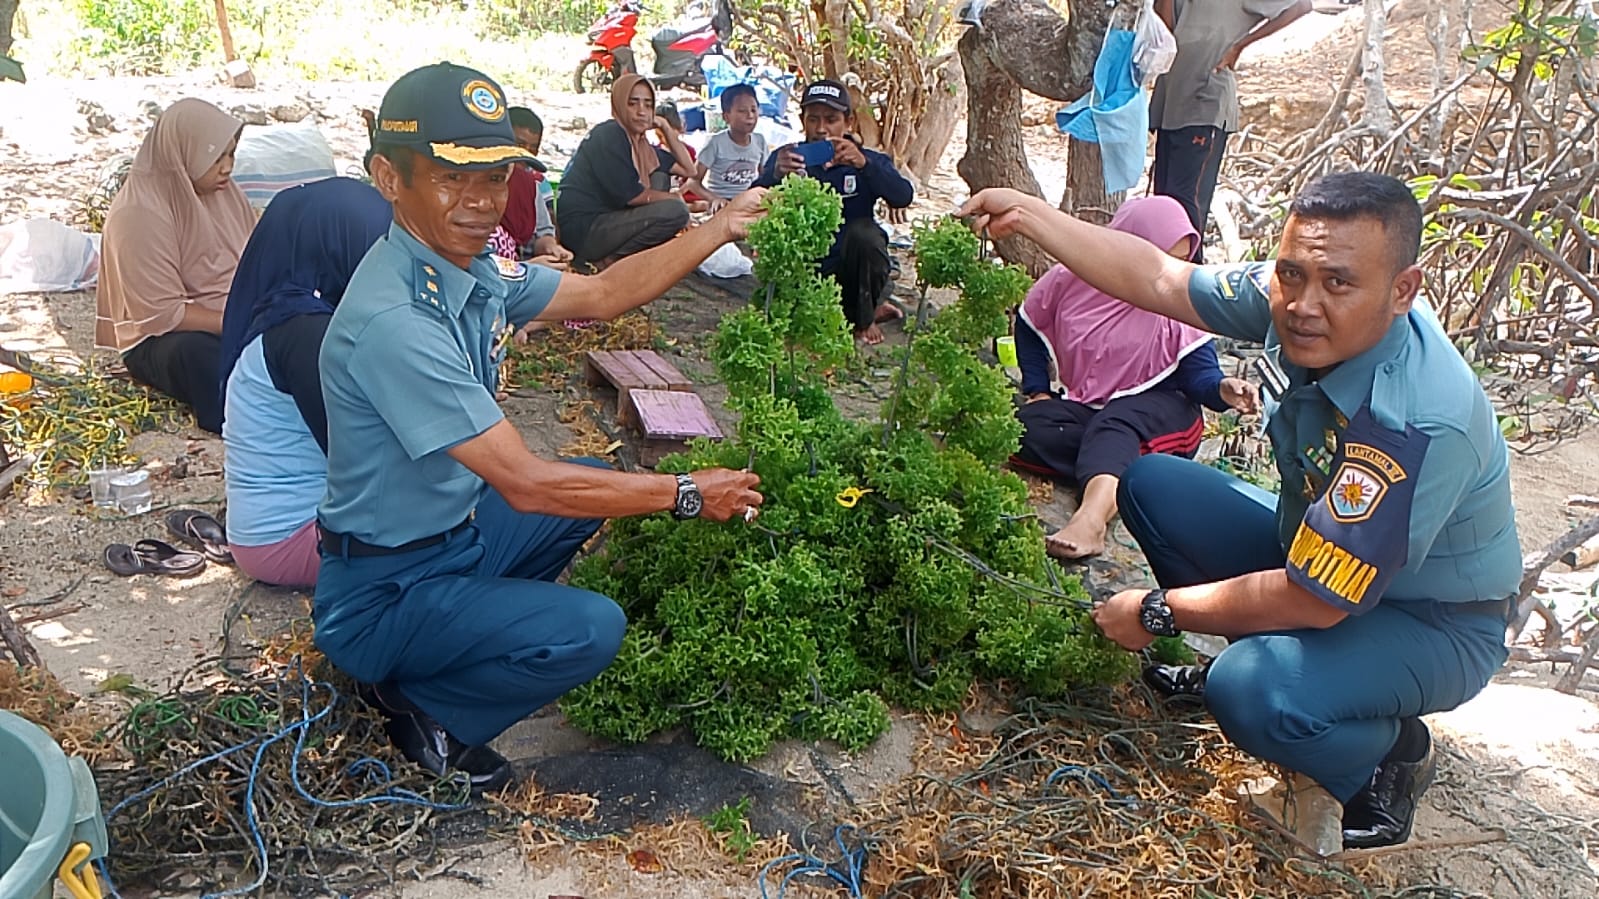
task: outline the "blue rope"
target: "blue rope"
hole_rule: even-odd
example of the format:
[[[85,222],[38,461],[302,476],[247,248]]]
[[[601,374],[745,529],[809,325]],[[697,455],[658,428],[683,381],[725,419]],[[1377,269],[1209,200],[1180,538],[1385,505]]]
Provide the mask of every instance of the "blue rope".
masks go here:
[[[1091,783],[1100,787],[1111,797],[1114,802],[1132,805],[1136,803],[1136,799],[1124,796],[1115,789],[1105,777],[1090,769],[1080,765],[1064,765],[1050,774],[1045,781],[1045,786],[1052,786],[1057,780],[1067,777],[1075,777]]]
[[[331,802],[312,795],[301,783],[298,766],[307,735],[313,725],[328,716],[337,705],[341,694],[330,683],[308,681],[302,676],[302,703],[300,719],[271,734],[258,736],[195,761],[140,791],[118,802],[105,816],[107,824],[130,805],[148,796],[201,767],[252,747],[257,748],[249,770],[245,799],[246,821],[258,864],[258,876],[249,885],[204,895],[200,899],[220,899],[252,893],[265,884],[271,866],[253,803],[263,757],[269,747],[298,732],[291,760],[291,780],[297,793],[315,806],[330,809],[389,804],[420,807],[438,811],[452,811],[470,808],[470,802],[446,803],[432,801],[412,791],[391,787],[384,794]],[[389,785],[393,779],[391,770],[382,760],[365,756],[351,764],[345,772],[353,777],[365,774],[367,781],[377,787]],[[111,880],[106,860],[102,857],[96,864],[108,894],[113,899],[122,899]],[[312,688],[327,690],[329,702],[313,716],[308,712]]]
[[[798,862],[799,866],[788,872],[780,881],[777,899],[784,899],[789,883],[797,877],[812,875],[825,877],[846,890],[849,899],[864,899],[862,878],[867,858],[867,851],[864,845],[851,849],[845,840],[845,832],[855,833],[855,827],[845,824],[835,828],[834,841],[840,853],[840,861],[830,863],[811,853],[801,852],[782,856],[767,863],[759,872],[759,883],[762,899],[770,899],[766,884],[770,871],[776,866]]]

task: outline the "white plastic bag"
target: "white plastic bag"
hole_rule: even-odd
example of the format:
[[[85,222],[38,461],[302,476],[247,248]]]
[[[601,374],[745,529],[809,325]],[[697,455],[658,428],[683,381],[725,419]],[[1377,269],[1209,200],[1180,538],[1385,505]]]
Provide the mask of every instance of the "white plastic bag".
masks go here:
[[[53,220],[34,218],[0,227],[0,294],[32,292],[62,292],[89,289],[96,285],[100,260],[100,234],[86,234]]]
[[[697,268],[699,272],[710,277],[725,279],[730,279],[753,274],[753,262],[742,253],[734,243],[726,243],[719,248]]]
[[[1172,33],[1153,8],[1153,0],[1145,0],[1136,25],[1133,49],[1133,63],[1140,85],[1149,88],[1159,76],[1169,71],[1177,53],[1177,43]]]
[[[244,191],[253,208],[259,213],[278,192],[299,185],[332,177],[336,174],[333,152],[316,125],[307,121],[294,124],[245,128],[239,142],[232,178]]]

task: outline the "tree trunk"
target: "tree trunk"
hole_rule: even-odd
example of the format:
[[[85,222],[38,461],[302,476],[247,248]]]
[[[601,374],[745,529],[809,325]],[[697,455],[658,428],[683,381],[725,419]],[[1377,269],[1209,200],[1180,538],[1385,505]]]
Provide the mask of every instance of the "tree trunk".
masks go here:
[[[982,11],[981,24],[969,29],[958,45],[968,85],[967,150],[957,169],[972,191],[1001,186],[1042,195],[1023,148],[1020,120],[1022,90],[1061,102],[1074,100],[1091,90],[1093,69],[1109,22],[1118,11],[1134,12],[1138,0],[1072,0],[1068,17],[1064,19],[1043,0],[995,0]],[[1098,146],[1071,140],[1068,149],[1068,182],[1060,207],[1069,212],[1088,211],[1090,220],[1107,220],[1116,203],[1105,193]],[[1012,239],[997,245],[1002,258],[1025,267],[1037,277],[1051,262],[1033,243]]]
[[[1059,208],[1063,211],[1096,224],[1108,224],[1116,209],[1125,198],[1125,191],[1107,194],[1103,174],[1102,152],[1098,144],[1068,137],[1067,180]]]
[[[1384,58],[1385,35],[1387,24],[1386,5],[1380,0],[1363,3],[1366,14],[1365,24],[1364,52],[1362,59],[1362,75],[1364,94],[1363,124],[1385,136],[1392,132],[1394,124],[1384,82],[1385,63]]]
[[[1021,88],[995,62],[993,39],[986,30],[971,29],[960,38],[958,48],[968,90],[968,141],[965,155],[957,165],[957,171],[974,192],[988,187],[1006,186],[1039,196],[1040,188],[1027,161],[1020,128]],[[1049,259],[1037,245],[1023,238],[1013,237],[998,241],[997,248],[1002,258],[1025,267],[1036,276],[1048,268]]]
[[[20,0],[0,0],[0,56],[8,56],[13,43],[13,23],[20,4]]]
[[[962,74],[961,60],[957,55],[933,73],[931,90],[927,107],[919,121],[900,162],[924,185],[935,169],[949,143],[967,101],[966,82]]]

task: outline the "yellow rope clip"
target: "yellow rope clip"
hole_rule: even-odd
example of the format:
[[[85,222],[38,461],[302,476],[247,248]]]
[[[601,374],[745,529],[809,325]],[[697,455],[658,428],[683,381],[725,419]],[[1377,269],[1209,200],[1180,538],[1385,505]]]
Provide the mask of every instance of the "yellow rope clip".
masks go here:
[[[91,850],[90,844],[83,842],[72,845],[57,871],[59,877],[74,899],[104,899],[93,867],[87,865]],[[81,873],[76,869],[83,868]]]
[[[851,486],[839,492],[836,497],[838,504],[846,508],[854,508],[862,497],[867,493],[874,492],[869,488],[862,488]]]

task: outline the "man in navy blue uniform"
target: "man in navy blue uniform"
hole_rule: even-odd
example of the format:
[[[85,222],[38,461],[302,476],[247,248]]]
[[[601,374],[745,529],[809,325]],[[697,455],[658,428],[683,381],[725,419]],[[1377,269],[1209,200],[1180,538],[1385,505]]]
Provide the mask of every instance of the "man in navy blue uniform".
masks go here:
[[[1359,172],[1330,175],[1308,185],[1292,204],[1275,261],[1206,267],[1179,261],[1132,237],[1076,221],[1035,198],[1009,191],[984,191],[964,209],[997,236],[1021,234],[1034,240],[1090,284],[1130,303],[1234,338],[1261,343],[1267,428],[1282,486],[1276,497],[1195,461],[1146,455],[1127,470],[1117,495],[1123,519],[1149,558],[1159,589],[1120,592],[1096,609],[1094,619],[1109,638],[1134,652],[1179,629],[1221,635],[1234,641],[1204,670],[1151,669],[1145,677],[1161,693],[1201,696],[1228,737],[1248,752],[1295,772],[1295,778],[1255,801],[1319,852],[1390,845],[1408,840],[1418,799],[1435,772],[1431,737],[1420,716],[1457,706],[1477,693],[1505,661],[1504,629],[1521,571],[1505,444],[1488,397],[1419,295],[1420,208],[1404,184],[1388,176]]]
[[[660,295],[759,216],[760,191],[739,196],[706,225],[589,278],[494,257],[485,248],[505,209],[512,163],[532,157],[515,143],[501,88],[481,72],[441,62],[398,78],[383,99],[374,130],[371,169],[376,187],[393,206],[393,225],[362,259],[328,327],[319,358],[328,425],[327,490],[318,510],[321,563],[313,612],[318,646],[387,718],[387,732],[401,753],[439,776],[464,776],[473,792],[498,790],[511,780],[511,766],[487,744],[507,727],[603,671],[621,646],[626,616],[611,598],[554,581],[606,518],[669,511],[678,519],[752,520],[762,499],[752,472],[711,469],[682,474],[620,473],[603,466],[552,461],[535,456],[495,402],[499,366],[511,335],[533,319],[612,318]]]
[[[777,148],[769,157],[755,186],[772,187],[789,174],[801,173],[830,185],[843,199],[843,224],[820,269],[840,282],[843,310],[857,337],[872,345],[884,340],[878,323],[904,314],[886,299],[891,269],[887,235],[875,218],[875,206],[880,198],[893,210],[908,207],[914,199],[914,186],[896,169],[890,156],[864,147],[853,133],[854,119],[848,90],[839,82],[823,79],[810,84],[803,95],[801,117],[807,143],[825,141],[832,144],[831,160],[810,166],[793,144]]]

